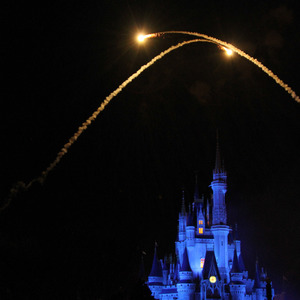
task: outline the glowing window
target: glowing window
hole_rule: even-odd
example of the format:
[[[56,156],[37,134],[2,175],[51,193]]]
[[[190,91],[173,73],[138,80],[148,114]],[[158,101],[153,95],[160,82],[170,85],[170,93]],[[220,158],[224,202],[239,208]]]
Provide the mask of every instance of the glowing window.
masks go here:
[[[210,276],[209,280],[211,283],[215,283],[216,281],[216,277],[214,276]]]
[[[199,220],[199,225],[203,225],[203,220]]]
[[[201,258],[200,265],[201,268],[205,267],[204,266],[205,259],[203,258]]]
[[[203,234],[203,228],[199,228],[199,234]]]

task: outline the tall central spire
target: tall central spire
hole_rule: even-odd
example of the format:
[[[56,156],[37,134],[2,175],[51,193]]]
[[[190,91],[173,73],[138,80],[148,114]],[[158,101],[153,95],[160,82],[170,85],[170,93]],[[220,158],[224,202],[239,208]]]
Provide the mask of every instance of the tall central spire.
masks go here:
[[[217,130],[216,139],[216,152],[215,167],[213,171],[214,177],[214,179],[223,175],[223,180],[226,180],[226,174],[225,170],[224,165],[221,160],[220,148],[219,141],[219,135]]]
[[[217,130],[216,139],[216,155],[215,166],[214,173],[217,173],[221,171],[222,167],[221,162],[220,150],[219,141],[219,137],[218,132]]]
[[[225,201],[225,196],[227,189],[227,175],[223,165],[221,162],[221,159],[218,132],[217,134],[216,153],[215,169],[213,171],[213,180],[211,184],[211,187],[213,191],[213,212],[212,210],[213,217],[212,221],[213,225],[220,224],[226,224],[227,220],[226,206]]]

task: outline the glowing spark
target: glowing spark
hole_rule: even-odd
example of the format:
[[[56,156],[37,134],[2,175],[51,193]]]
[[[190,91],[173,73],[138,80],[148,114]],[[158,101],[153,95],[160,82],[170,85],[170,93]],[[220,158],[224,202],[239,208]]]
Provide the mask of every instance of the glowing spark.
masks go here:
[[[137,39],[139,42],[143,42],[145,39],[145,35],[141,34],[139,35],[138,35]]]
[[[226,52],[227,55],[230,56],[233,54],[233,51],[230,49],[220,45],[218,45],[218,48]]]
[[[138,42],[144,42],[145,39],[156,37],[159,35],[155,34],[149,34],[145,35],[143,34],[139,34],[137,37]]]
[[[220,49],[224,50],[228,56],[230,56],[234,53],[233,52],[232,50],[225,47],[224,46],[220,46]]]

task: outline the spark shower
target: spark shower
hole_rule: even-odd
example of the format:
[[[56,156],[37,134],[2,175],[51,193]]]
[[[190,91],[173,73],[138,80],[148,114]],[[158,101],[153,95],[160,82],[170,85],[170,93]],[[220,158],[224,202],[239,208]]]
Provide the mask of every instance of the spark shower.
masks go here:
[[[207,35],[194,32],[180,31],[164,31],[166,32],[161,32],[138,36],[138,41],[143,42],[147,39],[160,37],[167,34],[183,34],[197,37],[197,39],[188,40],[177,44],[160,53],[144,65],[127,79],[116,89],[106,97],[99,107],[92,114],[87,120],[83,122],[79,128],[57,154],[55,159],[50,164],[41,174],[41,175],[33,179],[28,183],[21,181],[17,182],[11,189],[9,194],[6,200],[0,209],[0,211],[4,210],[9,204],[12,199],[22,190],[27,190],[31,187],[33,183],[38,182],[42,184],[45,180],[50,171],[52,171],[73,144],[78,138],[107,106],[112,99],[116,96],[130,83],[149,67],[169,53],[181,47],[192,43],[201,42],[206,42],[213,43],[217,45],[228,53],[228,49],[250,61],[275,80],[275,82],[287,91],[296,102],[300,103],[300,99],[293,90],[276,75],[259,61],[231,44]]]

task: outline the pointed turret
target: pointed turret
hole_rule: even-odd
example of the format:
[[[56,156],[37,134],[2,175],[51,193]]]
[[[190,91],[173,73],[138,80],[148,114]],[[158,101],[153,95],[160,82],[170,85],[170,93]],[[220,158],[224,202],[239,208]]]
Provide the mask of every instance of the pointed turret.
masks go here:
[[[235,242],[236,240],[240,240],[238,232],[238,227],[237,223],[235,223],[234,232],[234,238]]]
[[[193,283],[193,273],[190,266],[187,249],[186,247],[183,253],[182,260],[179,273],[179,279],[180,279],[177,285],[178,297],[178,299],[191,299],[191,298],[195,291],[195,283]]]
[[[207,226],[208,226],[212,225],[209,223],[211,223],[210,218],[210,201],[207,197],[206,206],[206,220]]]
[[[180,271],[190,272],[192,271],[190,266],[187,252],[187,248],[185,248],[183,255],[182,262],[181,264]]]
[[[218,132],[217,130],[217,135],[216,140],[217,138],[216,149],[216,155],[215,166],[214,173],[221,173],[223,170],[221,162],[220,150],[219,143],[219,137]]]
[[[261,300],[265,299],[264,296],[264,291],[263,286],[261,281],[260,276],[258,265],[258,261],[256,261],[256,269],[254,283],[253,289],[254,289],[256,297],[256,300]]]
[[[175,265],[174,276],[174,281],[179,281],[179,275],[180,265],[178,261]]]
[[[195,212],[190,209],[192,208],[189,208],[189,212],[187,220],[186,229],[186,236],[187,246],[193,246],[195,242],[195,231],[196,219]]]
[[[227,189],[227,176],[224,168],[221,164],[219,144],[218,136],[217,135],[216,160],[215,168],[213,172],[213,180],[211,183],[211,187],[213,191],[212,208],[212,223],[211,230],[214,236],[214,245],[215,253],[218,264],[219,270],[222,278],[226,283],[229,279],[228,252],[228,235],[231,229],[227,225],[227,216],[225,200],[225,196]]]
[[[182,197],[181,210],[179,214],[178,233],[178,241],[184,241],[186,237],[186,214],[185,203],[185,199],[184,188],[182,191]]]
[[[234,251],[234,256],[232,268],[230,272],[231,280],[229,286],[232,297],[233,300],[237,300],[244,299],[244,297],[246,293],[246,285],[243,281],[243,273],[240,268],[236,249]]]
[[[213,225],[220,224],[227,224],[227,217],[225,200],[225,196],[227,189],[227,175],[223,165],[221,163],[221,158],[219,146],[218,135],[217,137],[216,157],[215,168],[213,171],[213,180],[211,184],[211,187],[213,191],[213,208],[212,215],[213,219],[212,221]]]
[[[198,175],[196,171],[195,173],[195,183],[194,198],[194,202],[196,203],[201,201],[199,194],[198,179]]]
[[[155,245],[155,250],[153,259],[152,268],[149,276],[154,277],[162,277],[162,267],[157,255],[157,248]]]
[[[209,250],[210,251],[206,251],[206,253],[204,265],[202,274],[202,278],[205,280],[208,279],[211,281],[220,281],[221,279],[220,273],[218,267],[216,260],[216,258],[214,252]]]
[[[237,255],[237,251],[235,249],[234,251],[234,255],[232,267],[230,272],[231,274],[236,273],[241,273],[240,267],[239,264]]]
[[[181,208],[181,212],[179,212],[183,215],[187,214],[186,213],[185,204],[185,192],[183,188],[182,191],[182,199]]]
[[[256,261],[256,265],[255,270],[256,268],[255,274],[254,285],[253,287],[254,289],[258,289],[262,288],[260,277],[258,266],[258,261]]]
[[[157,247],[155,244],[155,248],[153,260],[152,267],[148,280],[147,284],[150,290],[151,290],[152,296],[154,296],[157,300],[163,287],[163,280],[162,267],[160,262],[158,259],[157,251]]]
[[[238,258],[239,265],[240,269],[242,272],[246,272],[246,270],[244,262],[242,255],[241,253]]]
[[[169,263],[167,257],[165,256],[162,269],[163,279],[163,284],[166,285],[168,284],[169,267]]]
[[[187,218],[187,222],[186,226],[188,227],[191,226],[195,227],[196,220],[195,219],[195,213],[192,211],[190,211]]]

